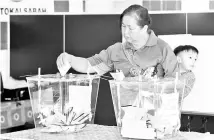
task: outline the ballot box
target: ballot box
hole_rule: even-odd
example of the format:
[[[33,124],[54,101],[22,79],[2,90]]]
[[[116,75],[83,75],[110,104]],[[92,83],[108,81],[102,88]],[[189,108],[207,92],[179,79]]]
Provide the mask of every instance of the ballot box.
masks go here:
[[[47,132],[72,132],[80,130],[85,127],[89,123],[93,123],[94,121],[98,92],[100,79],[97,75],[81,74],[67,74],[64,76],[60,76],[60,74],[48,74],[46,75],[38,75],[30,77],[27,77],[28,88],[29,90],[34,119],[35,127],[43,127],[42,131]]]
[[[109,81],[114,108],[117,125],[119,131],[122,137],[141,139],[160,139],[168,137],[173,137],[178,135],[180,126],[180,120],[184,89],[185,87],[185,81],[181,81],[177,79],[171,78],[167,78],[163,79],[147,79],[139,81],[129,81],[123,80],[119,81],[115,80],[111,80]]]

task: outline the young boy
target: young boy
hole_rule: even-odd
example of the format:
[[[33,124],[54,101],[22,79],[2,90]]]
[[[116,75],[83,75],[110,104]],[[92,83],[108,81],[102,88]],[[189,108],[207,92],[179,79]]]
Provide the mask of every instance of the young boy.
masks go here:
[[[192,89],[195,82],[195,76],[193,72],[192,71],[195,65],[196,60],[197,61],[199,51],[198,53],[198,49],[193,46],[189,45],[180,45],[174,49],[174,52],[177,57],[178,62],[180,71],[180,78],[181,80],[185,80],[186,84],[185,90],[184,93],[184,98],[190,93]]]

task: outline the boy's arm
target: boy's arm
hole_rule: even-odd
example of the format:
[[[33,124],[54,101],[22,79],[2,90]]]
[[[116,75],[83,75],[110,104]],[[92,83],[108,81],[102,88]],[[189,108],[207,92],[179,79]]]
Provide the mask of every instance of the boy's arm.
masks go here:
[[[194,85],[195,81],[195,76],[193,72],[188,72],[183,74],[182,74],[180,78],[181,78],[181,80],[185,81],[185,82],[184,97],[183,95],[184,99],[187,95],[188,96],[192,89]]]

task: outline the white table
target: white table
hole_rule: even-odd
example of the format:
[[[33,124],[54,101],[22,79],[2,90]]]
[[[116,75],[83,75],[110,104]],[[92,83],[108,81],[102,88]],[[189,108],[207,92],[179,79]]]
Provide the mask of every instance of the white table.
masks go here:
[[[116,126],[107,126],[92,124],[88,124],[82,131],[75,133],[60,134],[56,134],[42,133],[39,128],[30,129],[26,130],[9,133],[7,133],[0,135],[1,139],[7,138],[11,140],[62,140],[60,139],[65,140],[130,140],[127,138],[122,138],[119,133]],[[169,139],[164,139],[167,140],[204,140],[202,139],[206,138],[206,140],[214,140],[214,135],[202,133],[192,132],[181,132],[181,134],[177,137]]]

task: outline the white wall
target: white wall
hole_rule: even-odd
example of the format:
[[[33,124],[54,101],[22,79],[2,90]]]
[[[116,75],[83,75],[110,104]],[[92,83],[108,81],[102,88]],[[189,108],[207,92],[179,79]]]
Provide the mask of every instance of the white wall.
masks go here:
[[[213,64],[214,56],[214,46],[213,39],[214,41],[214,36],[204,36],[178,35],[166,35],[162,36],[158,36],[170,44],[173,49],[177,46],[180,45],[192,45],[196,47],[199,51],[198,59],[194,71],[194,73],[196,77],[196,81],[194,86],[191,92],[184,100],[183,109],[181,110],[191,112],[196,112],[210,114],[214,114],[214,90],[213,92],[214,86],[214,62]]]

